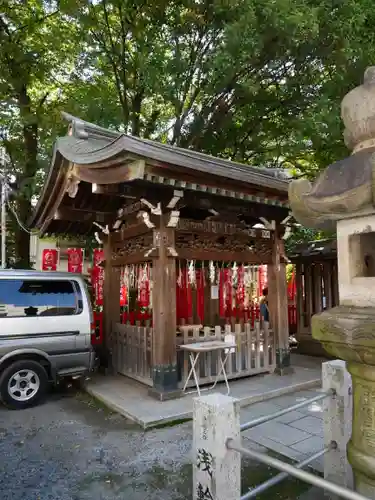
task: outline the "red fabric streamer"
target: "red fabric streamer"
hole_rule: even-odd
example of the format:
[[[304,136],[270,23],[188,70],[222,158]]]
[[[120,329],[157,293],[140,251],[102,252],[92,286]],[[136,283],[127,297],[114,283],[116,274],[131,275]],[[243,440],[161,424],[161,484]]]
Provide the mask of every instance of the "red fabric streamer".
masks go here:
[[[227,317],[231,317],[233,313],[233,309],[232,290],[233,289],[232,282],[232,270],[230,269],[226,269],[224,270],[225,282],[225,316]]]
[[[138,291],[138,301],[139,307],[146,308],[149,306],[150,302],[150,289],[149,276],[148,269],[147,272],[147,276],[145,280],[143,276],[144,271],[141,266],[139,270]]]
[[[219,273],[219,316],[224,318],[225,314],[224,291],[225,285],[225,278],[224,271],[222,268]]]
[[[291,278],[289,283],[288,284],[288,298],[290,301],[294,301],[296,294],[296,288],[295,271],[293,267]]]
[[[127,303],[127,292],[125,284],[120,287],[120,306],[125,306]]]
[[[201,269],[196,271],[197,277],[197,315],[199,319],[199,320],[202,324],[204,321],[204,297],[205,283],[204,270]]]
[[[176,284],[176,305],[177,321],[185,320],[186,321],[193,316],[192,297],[192,293],[191,286],[188,281],[187,268],[181,270],[180,277],[180,284]]]
[[[244,272],[244,267],[243,265],[239,267],[238,272],[237,288],[236,293],[236,301],[237,313],[240,317],[244,317],[245,295],[245,291],[244,276],[245,270]]]

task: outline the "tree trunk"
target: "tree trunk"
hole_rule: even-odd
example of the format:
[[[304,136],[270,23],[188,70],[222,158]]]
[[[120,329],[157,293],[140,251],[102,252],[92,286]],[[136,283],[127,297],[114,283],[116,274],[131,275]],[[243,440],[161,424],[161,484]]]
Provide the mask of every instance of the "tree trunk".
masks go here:
[[[21,225],[27,229],[27,222],[32,211],[31,198],[34,190],[33,181],[38,169],[38,121],[36,113],[31,108],[31,103],[26,84],[21,85],[18,97],[18,101],[23,128],[23,136],[24,158],[23,171],[18,180],[20,188],[16,202],[18,220],[15,235],[15,267],[20,268],[30,268],[30,235],[28,231],[23,229]]]
[[[21,228],[17,221],[17,225],[15,231],[15,262],[14,267],[20,269],[30,269],[30,234]],[[23,197],[17,200],[17,214],[19,219],[25,226],[32,210],[31,202]]]

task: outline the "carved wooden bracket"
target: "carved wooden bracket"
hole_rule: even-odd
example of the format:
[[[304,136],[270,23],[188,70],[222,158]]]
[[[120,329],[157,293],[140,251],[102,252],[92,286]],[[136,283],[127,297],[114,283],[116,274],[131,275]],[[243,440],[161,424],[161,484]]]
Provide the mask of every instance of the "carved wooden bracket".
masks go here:
[[[145,211],[142,211],[137,214],[137,218],[138,218],[142,219],[145,225],[150,229],[155,228],[155,224],[150,220],[150,218],[149,214]]]
[[[109,228],[108,223],[105,227],[98,223],[94,221],[93,224],[100,228],[103,233],[107,235],[111,232],[110,231]]]
[[[158,257],[159,253],[158,249],[155,247],[153,247],[149,249],[144,253],[144,256],[148,258],[151,257]]]
[[[280,224],[276,224],[276,220],[269,221],[266,219],[262,217],[259,218],[264,225],[266,229],[278,232],[283,240],[285,240],[289,238],[292,233],[292,228],[294,224],[292,223],[291,222],[293,218],[292,214],[290,213],[287,217],[282,220]],[[282,231],[281,227],[283,227]]]

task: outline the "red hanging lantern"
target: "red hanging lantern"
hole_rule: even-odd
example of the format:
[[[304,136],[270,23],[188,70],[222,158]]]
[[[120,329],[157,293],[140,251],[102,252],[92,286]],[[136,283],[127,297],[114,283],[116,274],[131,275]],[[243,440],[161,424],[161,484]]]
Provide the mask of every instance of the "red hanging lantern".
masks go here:
[[[57,270],[58,260],[58,250],[56,249],[44,249],[42,253],[42,270],[45,271],[55,271]]]

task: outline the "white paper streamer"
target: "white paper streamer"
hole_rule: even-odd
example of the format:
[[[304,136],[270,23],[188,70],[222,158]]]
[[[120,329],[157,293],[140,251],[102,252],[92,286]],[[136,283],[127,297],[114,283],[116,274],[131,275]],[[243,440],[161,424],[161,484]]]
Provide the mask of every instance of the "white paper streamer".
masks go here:
[[[209,264],[209,274],[210,282],[213,286],[215,284],[216,276],[216,270],[213,261],[210,261]]]
[[[189,284],[193,286],[195,286],[196,282],[195,262],[196,261],[191,260],[192,261],[188,261],[188,276]]]

